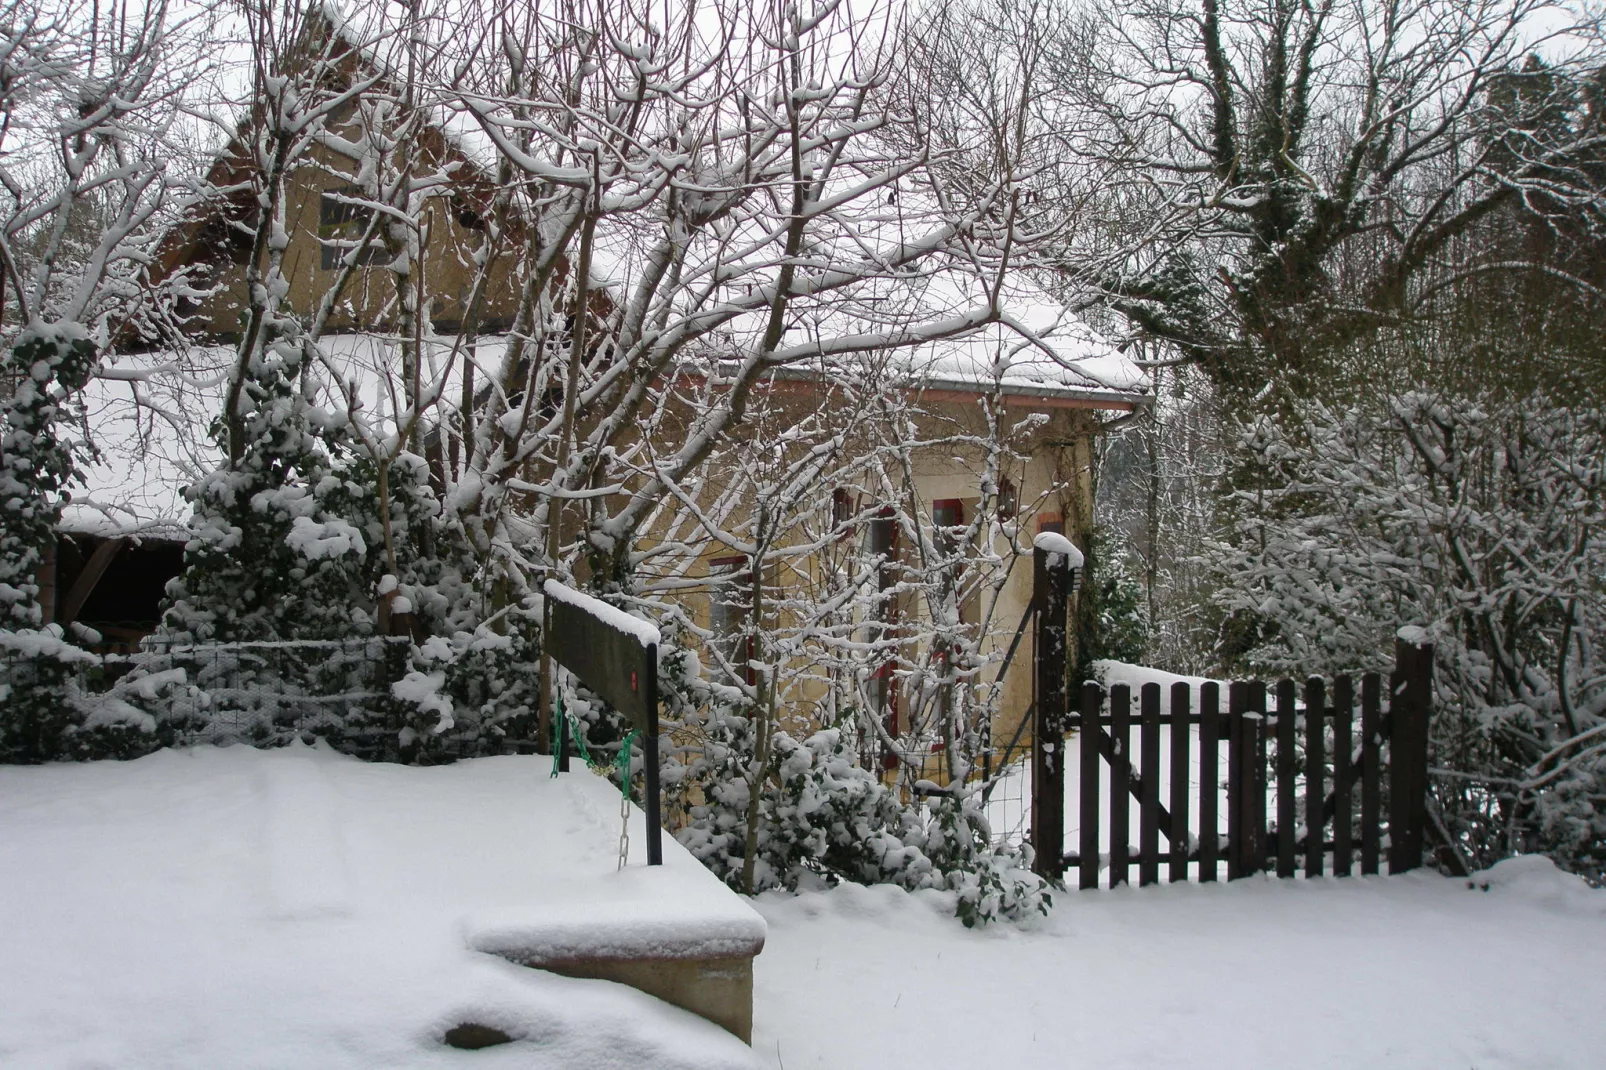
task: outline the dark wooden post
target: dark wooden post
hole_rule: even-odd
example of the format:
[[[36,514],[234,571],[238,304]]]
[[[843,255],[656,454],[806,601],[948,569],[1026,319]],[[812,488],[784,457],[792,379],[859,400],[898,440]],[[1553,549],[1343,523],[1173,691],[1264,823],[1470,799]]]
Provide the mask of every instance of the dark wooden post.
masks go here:
[[[1214,882],[1217,878],[1219,846],[1219,745],[1221,724],[1219,684],[1212,681],[1204,684],[1200,691],[1200,803],[1199,882]]]
[[[1064,740],[1067,717],[1067,622],[1070,585],[1070,563],[1066,556],[1035,548],[1033,569],[1035,710],[1033,727],[1031,839],[1035,854],[1034,869],[1048,879],[1060,879],[1064,866]],[[1083,747],[1090,746],[1097,737],[1097,726],[1083,725]]]
[[[56,622],[58,542],[61,536],[53,532],[50,540],[43,548],[41,562],[36,570],[35,581],[39,588],[38,602],[42,616],[42,626]]]
[[[657,644],[647,644],[645,658],[645,680],[647,720],[643,733],[644,745],[644,787],[648,866],[662,865],[662,829],[659,744],[660,736],[659,701],[657,676],[658,656]]]
[[[1097,683],[1089,681],[1083,684],[1081,700],[1079,794],[1079,888],[1096,890],[1099,886],[1100,859],[1099,855],[1100,765],[1102,758],[1098,741],[1101,733],[1100,718],[1105,696]]]
[[[1402,635],[1396,642],[1396,665],[1391,680],[1390,705],[1389,816],[1389,873],[1406,872],[1421,865],[1427,816],[1426,810],[1428,737],[1432,697],[1433,644],[1418,632],[1408,638]]]
[[[1247,804],[1245,747],[1244,742],[1245,713],[1247,709],[1247,685],[1241,681],[1229,682],[1228,730],[1228,832],[1227,855],[1229,881],[1247,876],[1245,847],[1248,822],[1246,815]]]

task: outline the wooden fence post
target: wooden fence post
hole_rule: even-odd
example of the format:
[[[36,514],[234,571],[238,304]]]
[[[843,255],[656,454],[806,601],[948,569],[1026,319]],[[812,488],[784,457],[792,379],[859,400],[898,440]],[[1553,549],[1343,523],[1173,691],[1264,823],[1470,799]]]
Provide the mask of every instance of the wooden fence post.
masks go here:
[[[1066,556],[1035,547],[1033,571],[1035,703],[1032,750],[1032,797],[1031,835],[1036,873],[1057,881],[1064,870],[1064,747],[1067,722],[1067,622],[1070,585],[1070,563]],[[1097,725],[1083,725],[1083,747],[1097,737]]]
[[[1389,873],[1401,873],[1420,866],[1422,859],[1426,821],[1428,738],[1432,696],[1433,644],[1417,629],[1404,629],[1396,642],[1396,665],[1391,678],[1390,700],[1389,815]]]

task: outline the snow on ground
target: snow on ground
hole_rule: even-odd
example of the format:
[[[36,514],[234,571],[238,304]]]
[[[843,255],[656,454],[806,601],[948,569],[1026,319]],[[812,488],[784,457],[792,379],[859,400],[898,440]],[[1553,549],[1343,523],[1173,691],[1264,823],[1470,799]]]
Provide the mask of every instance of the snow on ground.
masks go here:
[[[549,780],[550,759],[504,757],[426,769],[364,764],[321,749],[232,747],[162,753],[129,762],[0,769],[0,1067],[93,1070],[170,1067],[209,1070],[473,1067],[752,1067],[753,1056],[739,1041],[705,1021],[619,984],[559,977],[470,950],[470,944],[510,938],[561,944],[589,926],[603,940],[635,944],[673,933],[673,921],[691,917],[701,933],[763,936],[763,922],[674,843],[665,839],[665,867],[645,868],[641,811],[632,809],[632,864],[617,873],[618,791],[585,770]],[[472,1053],[441,1046],[443,1032],[465,1020],[500,1028],[519,1042]]]
[[[682,918],[702,935],[763,934],[763,923],[668,840],[662,869],[640,866],[643,827],[634,811],[635,863],[614,873],[617,794],[586,772],[548,780],[546,760],[509,756],[428,769],[362,764],[319,749],[231,748],[162,753],[133,762],[0,769],[0,1067],[12,1070],[520,1067],[874,1068],[932,1062],[947,1066],[1151,1068],[1598,1068],[1606,1047],[1606,895],[1534,858],[1511,860],[1469,884],[1423,872],[1397,877],[1274,880],[1060,893],[1053,915],[1027,926],[961,927],[948,894],[854,887],[759,899],[769,938],[756,966],[754,1052],[712,1025],[618,984],[561,978],[469,950],[472,944],[672,940],[665,923]],[[441,1047],[440,1036],[463,1020],[499,1027],[519,1042],[473,1053]]]
[[[792,897],[769,894],[758,901],[771,929],[766,952],[756,960],[755,1051],[773,1067],[791,1070],[929,1065],[1009,1068],[1226,1068],[1252,1070],[1388,1067],[1392,1070],[1594,1070],[1606,1062],[1606,895],[1532,857],[1502,863],[1487,880],[1488,892],[1426,872],[1390,877],[1248,881],[1065,893],[1050,917],[1029,931],[1005,925],[972,932],[956,923],[946,895],[850,886]]]

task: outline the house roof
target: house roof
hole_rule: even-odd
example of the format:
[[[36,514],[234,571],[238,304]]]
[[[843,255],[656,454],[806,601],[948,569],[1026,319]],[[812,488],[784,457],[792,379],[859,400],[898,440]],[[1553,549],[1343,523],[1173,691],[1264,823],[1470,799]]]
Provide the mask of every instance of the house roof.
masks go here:
[[[810,224],[810,271],[829,273],[839,264],[870,269],[850,285],[797,304],[781,344],[797,356],[796,365],[776,372],[784,377],[808,378],[820,364],[807,358],[811,344],[863,338],[862,351],[836,344],[829,359],[842,365],[885,360],[892,377],[920,393],[974,395],[995,392],[1042,402],[1127,410],[1146,404],[1152,391],[1145,373],[1051,295],[1018,272],[999,282],[982,267],[932,256],[918,272],[875,270],[875,264],[897,263],[896,251],[940,220],[930,196],[905,187],[896,197],[870,196],[851,201]],[[207,430],[222,408],[225,378],[235,354],[227,347],[191,346],[181,362],[162,352],[124,357],[108,377],[94,382],[86,396],[100,460],[86,466],[89,486],[68,506],[63,528],[91,533],[173,530],[190,514],[181,489],[223,461]],[[662,220],[607,215],[598,227],[591,270],[594,283],[621,305],[630,299]],[[396,378],[378,373],[394,356],[394,345],[378,335],[328,335],[324,347],[354,378],[369,412],[395,410],[382,385]],[[729,319],[681,357],[678,372],[712,371],[725,359],[751,351],[765,332],[767,315],[759,310]],[[451,154],[469,163],[470,182],[481,187],[487,180],[487,137],[465,110],[436,106],[430,116]],[[742,266],[724,290],[703,291],[699,300],[717,305],[738,290],[773,281],[776,269],[767,236],[755,227],[750,243],[754,267]],[[1000,319],[965,333],[887,349],[878,343],[922,325],[957,323],[996,303]],[[688,277],[717,278],[724,274],[723,252],[743,241],[726,234],[719,249],[693,250]],[[386,66],[330,9],[322,10],[357,59],[384,74]],[[170,269],[195,252],[205,219],[191,222],[166,250]],[[215,160],[213,169],[233,167],[230,146]],[[431,339],[431,347],[450,348],[454,338]],[[481,349],[506,344],[502,339],[481,338]]]

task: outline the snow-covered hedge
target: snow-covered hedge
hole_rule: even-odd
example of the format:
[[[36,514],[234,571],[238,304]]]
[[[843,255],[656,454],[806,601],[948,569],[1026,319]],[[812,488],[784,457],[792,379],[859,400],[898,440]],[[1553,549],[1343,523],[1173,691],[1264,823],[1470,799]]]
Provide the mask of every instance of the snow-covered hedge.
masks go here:
[[[1555,404],[1542,396],[1487,403],[1416,393],[1342,412],[1312,404],[1293,421],[1258,420],[1244,430],[1240,446],[1252,463],[1232,501],[1236,530],[1209,549],[1241,668],[1272,674],[1384,669],[1400,625],[1425,627],[1436,645],[1436,714],[1433,726],[1434,814],[1472,868],[1485,868],[1509,853],[1543,851],[1563,866],[1599,880],[1606,876],[1606,667],[1596,657],[1606,640],[1606,412]]]
[[[935,795],[929,808],[903,805],[881,778],[857,763],[855,746],[841,728],[833,726],[797,740],[782,729],[773,735],[770,765],[761,774],[753,890],[795,889],[811,880],[892,883],[908,889],[935,888],[957,892],[957,914],[969,927],[1001,918],[1019,919],[1047,911],[1053,901],[1044,881],[1030,870],[1030,849],[994,848],[983,814],[970,794]],[[750,773],[753,751],[752,717],[736,703],[717,704],[702,727],[702,751],[690,762],[677,790],[690,820],[676,835],[682,844],[731,886],[743,891],[750,805]]]

